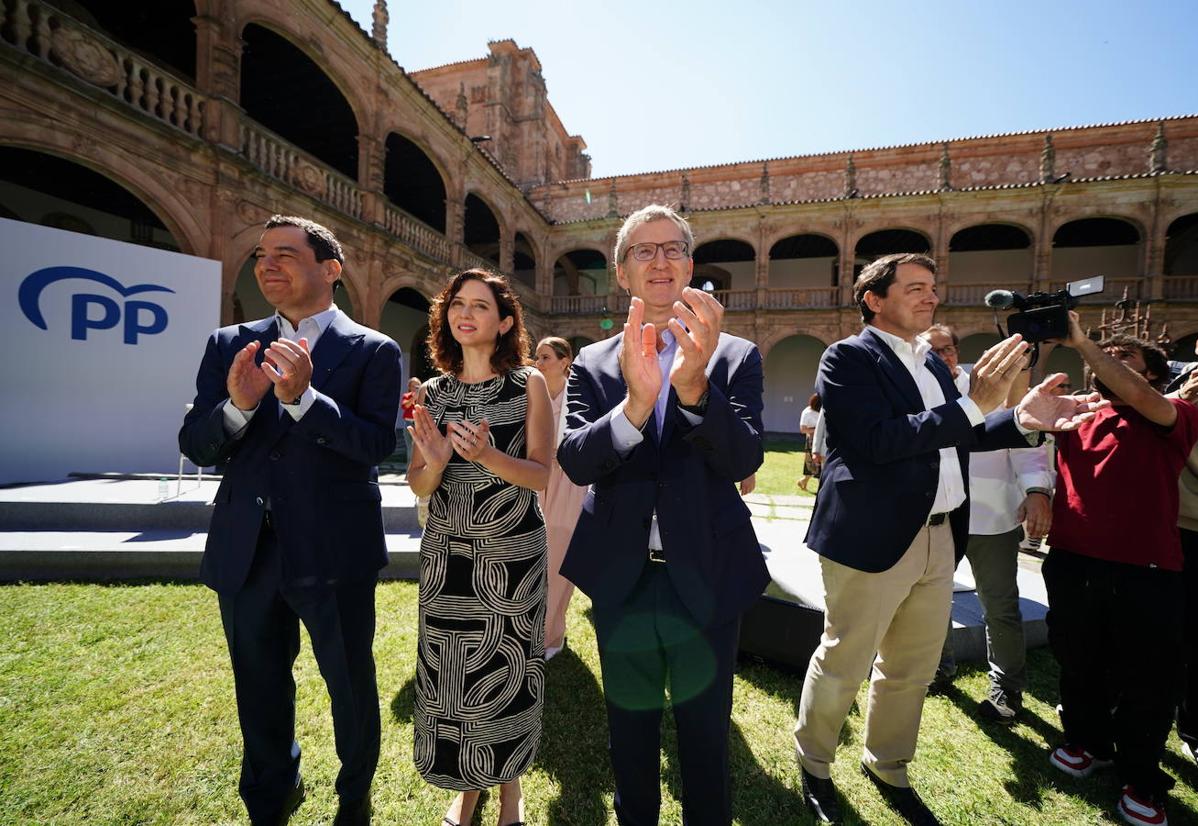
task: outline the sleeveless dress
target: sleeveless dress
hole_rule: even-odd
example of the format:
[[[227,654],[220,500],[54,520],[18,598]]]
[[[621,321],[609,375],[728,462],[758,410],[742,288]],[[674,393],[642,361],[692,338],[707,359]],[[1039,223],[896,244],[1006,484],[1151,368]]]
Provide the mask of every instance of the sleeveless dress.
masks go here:
[[[421,775],[433,785],[454,790],[480,789],[510,781],[521,775],[535,758],[541,733],[544,684],[543,635],[546,605],[547,552],[545,526],[535,492],[509,483],[454,452],[432,497],[420,549],[419,630],[414,709],[414,761]],[[514,457],[525,458],[526,382],[532,368],[519,368],[489,380],[467,385],[451,375],[438,376],[427,384],[425,404],[444,434],[446,422],[488,419],[492,445]]]

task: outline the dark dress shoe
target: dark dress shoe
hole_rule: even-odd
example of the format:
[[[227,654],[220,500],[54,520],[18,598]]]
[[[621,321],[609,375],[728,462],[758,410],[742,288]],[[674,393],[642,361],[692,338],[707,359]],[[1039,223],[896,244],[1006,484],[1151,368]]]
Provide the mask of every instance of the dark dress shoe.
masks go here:
[[[277,811],[264,818],[252,819],[252,826],[286,826],[291,816],[304,800],[305,796],[305,788],[301,777],[296,785],[288,794]]]
[[[801,790],[804,803],[812,812],[818,822],[834,824],[839,823],[841,818],[838,799],[835,787],[831,779],[822,779],[814,776],[801,767]]]
[[[332,826],[370,826],[371,822],[372,809],[370,795],[366,797],[350,801],[344,800],[340,801],[337,813]]]
[[[887,804],[913,826],[941,826],[941,823],[912,788],[894,786],[884,781],[871,771],[863,762],[860,769],[879,791]]]

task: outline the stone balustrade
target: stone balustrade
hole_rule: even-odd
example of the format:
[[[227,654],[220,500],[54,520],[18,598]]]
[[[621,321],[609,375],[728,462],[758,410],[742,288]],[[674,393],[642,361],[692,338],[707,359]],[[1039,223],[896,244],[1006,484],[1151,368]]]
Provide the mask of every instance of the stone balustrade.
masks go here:
[[[0,4],[0,43],[30,54],[75,76],[86,83],[104,90],[147,115],[194,136],[201,136],[207,99],[191,86],[159,67],[152,65],[134,53],[50,6],[33,0],[9,0]]]
[[[240,125],[240,152],[247,160],[264,173],[317,199],[352,217],[360,219],[362,215],[362,196],[354,182],[303,152],[283,138],[246,118]]]
[[[384,209],[384,227],[400,241],[415,250],[439,262],[448,264],[452,258],[452,245],[444,235],[403,210],[391,204],[387,204]]]

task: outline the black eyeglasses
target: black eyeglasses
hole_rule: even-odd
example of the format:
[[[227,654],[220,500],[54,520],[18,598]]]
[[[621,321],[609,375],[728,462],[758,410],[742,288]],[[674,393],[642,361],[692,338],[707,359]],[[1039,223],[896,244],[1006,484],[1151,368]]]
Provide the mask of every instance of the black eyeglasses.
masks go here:
[[[957,345],[950,345],[944,347],[932,348],[932,351],[938,355],[955,354],[959,351]]]
[[[667,259],[676,260],[687,256],[689,248],[685,241],[674,240],[661,243],[645,242],[634,244],[629,247],[626,255],[631,255],[636,261],[647,262],[652,260],[656,257],[658,249],[661,249]]]

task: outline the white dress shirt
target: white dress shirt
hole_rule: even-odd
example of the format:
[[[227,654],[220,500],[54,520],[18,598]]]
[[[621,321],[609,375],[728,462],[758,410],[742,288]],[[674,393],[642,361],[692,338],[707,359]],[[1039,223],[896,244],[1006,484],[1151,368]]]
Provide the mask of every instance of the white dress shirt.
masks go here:
[[[913,343],[871,325],[872,330],[888,345],[911,375],[916,385],[926,410],[945,404],[946,399],[938,380],[926,365],[925,359],[932,346],[926,340],[916,337]],[[937,489],[930,514],[947,513],[959,507],[966,499],[967,489],[956,447],[944,447],[939,450],[940,458]],[[957,401],[973,427],[984,423],[985,418],[976,404],[967,396],[962,396]]]
[[[300,338],[307,338],[309,354],[314,351],[318,340],[340,311],[334,303],[329,309],[301,320],[298,327],[294,327],[284,316],[276,311],[275,318],[279,332],[278,338],[298,342]],[[226,399],[223,410],[225,431],[236,438],[240,438],[246,426],[261,405],[257,405],[252,409],[243,411],[232,404],[231,399]],[[276,410],[281,407],[298,422],[315,401],[315,392],[309,384],[294,405],[276,404]]]

